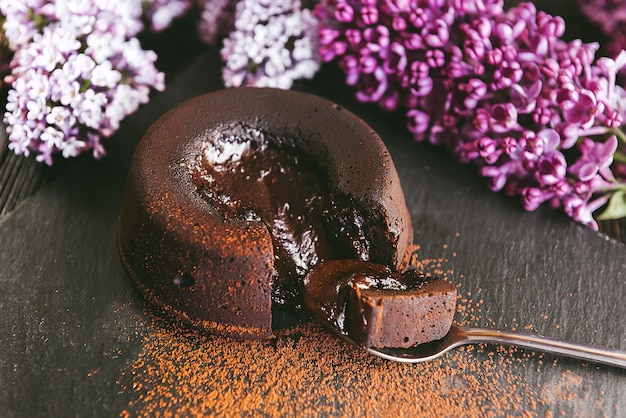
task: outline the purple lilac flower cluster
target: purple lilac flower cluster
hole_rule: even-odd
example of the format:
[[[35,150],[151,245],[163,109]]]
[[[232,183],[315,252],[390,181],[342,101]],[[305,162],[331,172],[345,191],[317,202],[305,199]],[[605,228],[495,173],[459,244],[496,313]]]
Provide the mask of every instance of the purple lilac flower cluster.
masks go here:
[[[97,159],[106,153],[100,139],[111,135],[118,129],[122,119],[136,110],[140,104],[147,102],[151,88],[164,89],[164,76],[153,66],[157,56],[151,51],[144,51],[135,37],[142,28],[142,2],[138,0],[28,0],[24,1],[0,0],[0,11],[6,19],[4,29],[14,54],[11,64],[11,73],[6,79],[10,84],[4,118],[9,136],[9,148],[18,154],[35,154],[38,160],[52,165],[52,156],[57,153],[69,158],[90,149]]]
[[[317,22],[310,10],[301,7],[300,0],[281,0],[275,1],[253,0],[240,0],[236,7],[234,28],[224,42],[221,52],[225,65],[223,69],[224,82],[227,87],[250,86],[265,87],[290,88],[294,80],[313,77],[319,67],[319,61],[316,54]]]
[[[615,59],[604,58],[594,61],[598,45],[562,41],[565,25],[562,19],[537,10],[532,3],[522,3],[505,12],[502,0],[324,0],[315,11],[320,21],[320,55],[325,63],[336,59],[345,74],[347,84],[355,87],[357,99],[363,102],[374,102],[387,111],[399,110],[406,113],[408,128],[417,141],[425,140],[448,147],[462,162],[476,162],[493,190],[521,196],[526,210],[533,210],[543,203],[562,208],[572,218],[591,227],[598,227],[592,214],[612,197],[612,208],[606,216],[626,216],[623,164],[614,161],[622,134],[624,90],[615,85],[615,74],[626,62],[626,52]]]
[[[576,0],[580,9],[589,20],[600,27],[607,39],[605,47],[608,53],[612,56],[617,56],[622,49],[626,49],[626,3],[622,0]]]

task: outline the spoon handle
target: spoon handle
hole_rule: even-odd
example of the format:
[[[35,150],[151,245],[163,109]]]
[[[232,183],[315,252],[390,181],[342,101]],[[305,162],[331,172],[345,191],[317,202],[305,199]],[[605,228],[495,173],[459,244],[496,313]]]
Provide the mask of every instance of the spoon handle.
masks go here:
[[[594,347],[589,345],[565,342],[549,338],[519,332],[469,327],[458,327],[458,335],[464,343],[497,343],[507,345],[515,345],[540,351],[553,353],[592,362],[605,364],[622,368],[626,368],[626,351]]]

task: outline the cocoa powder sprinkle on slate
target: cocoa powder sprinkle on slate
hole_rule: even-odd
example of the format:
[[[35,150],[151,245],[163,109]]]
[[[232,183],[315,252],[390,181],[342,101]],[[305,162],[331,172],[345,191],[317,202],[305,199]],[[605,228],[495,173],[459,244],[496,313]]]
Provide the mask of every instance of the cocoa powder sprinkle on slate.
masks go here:
[[[144,319],[146,328],[141,352],[118,380],[122,390],[132,393],[134,398],[122,413],[123,417],[146,416],[174,417],[179,416],[348,416],[502,417],[507,416],[535,417],[539,415],[538,405],[560,405],[578,402],[571,388],[579,384],[580,377],[571,372],[564,372],[552,386],[539,388],[526,382],[521,371],[528,367],[537,367],[537,357],[514,348],[504,347],[488,350],[482,345],[461,347],[434,361],[418,364],[403,364],[377,358],[336,338],[316,323],[307,323],[285,331],[272,340],[236,341],[227,338],[206,335],[167,323],[148,314]],[[473,325],[485,319],[481,317],[482,300],[468,293],[459,293],[456,321],[462,324]],[[438,271],[439,275],[454,281],[443,260],[419,260],[416,247],[412,263],[414,267]],[[602,405],[602,394],[598,393],[597,404]]]
[[[521,380],[513,371],[518,365],[505,361],[506,353],[483,359],[476,359],[475,348],[469,347],[453,352],[442,359],[423,364],[409,365],[391,362],[372,356],[339,340],[313,322],[298,327],[278,337],[279,344],[266,341],[237,342],[221,337],[201,336],[193,332],[184,332],[150,325],[143,349],[122,381],[131,381],[125,389],[135,392],[136,398],[122,415],[129,416],[251,415],[328,416],[402,416],[418,414],[425,416],[503,416],[507,414],[534,416],[528,410],[537,396],[534,389]]]

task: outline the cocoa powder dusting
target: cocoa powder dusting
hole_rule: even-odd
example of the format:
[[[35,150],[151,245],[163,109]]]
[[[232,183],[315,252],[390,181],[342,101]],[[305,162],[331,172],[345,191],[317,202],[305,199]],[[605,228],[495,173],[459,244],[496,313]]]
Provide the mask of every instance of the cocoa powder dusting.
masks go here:
[[[138,416],[351,416],[396,416],[469,417],[538,416],[537,405],[542,404],[576,402],[569,388],[580,383],[574,373],[566,374],[551,387],[538,388],[526,382],[519,371],[529,366],[517,349],[501,347],[489,350],[481,346],[466,346],[452,351],[437,360],[419,364],[402,364],[375,357],[336,338],[315,322],[299,325],[278,335],[273,340],[240,341],[198,333],[147,315],[142,350],[119,379],[120,388],[135,397],[121,415],[125,417]],[[470,325],[481,319],[481,300],[473,298],[470,293],[460,293],[455,321]],[[417,246],[411,261],[414,267],[430,271],[454,281],[451,271],[445,267],[446,260],[419,260]]]
[[[475,357],[475,350],[471,347],[453,352],[443,359],[423,364],[409,365],[392,362],[374,357],[335,338],[314,322],[294,328],[273,342],[265,341],[236,342],[226,338],[205,336],[151,325],[141,353],[121,382],[137,396],[122,416],[256,415],[325,416],[330,415],[353,416],[404,416],[408,415],[497,417],[509,414],[532,416],[531,412],[522,412],[536,396],[533,389],[514,375],[515,364],[507,364],[498,356],[484,361]]]

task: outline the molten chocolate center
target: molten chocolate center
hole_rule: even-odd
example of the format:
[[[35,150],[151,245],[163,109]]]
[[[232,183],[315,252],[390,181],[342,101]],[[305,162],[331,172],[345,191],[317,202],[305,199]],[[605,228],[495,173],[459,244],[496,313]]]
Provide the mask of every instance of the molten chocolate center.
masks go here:
[[[263,222],[270,231],[274,245],[275,271],[273,282],[273,302],[279,305],[300,306],[302,279],[313,266],[324,261],[338,259],[370,260],[369,221],[365,211],[354,199],[334,192],[330,186],[324,169],[310,156],[282,140],[254,140],[247,142],[234,142],[229,145],[230,149],[221,149],[215,154],[222,158],[216,162],[211,160],[211,150],[205,152],[204,160],[192,177],[201,196],[226,216],[234,216],[249,222]]]

